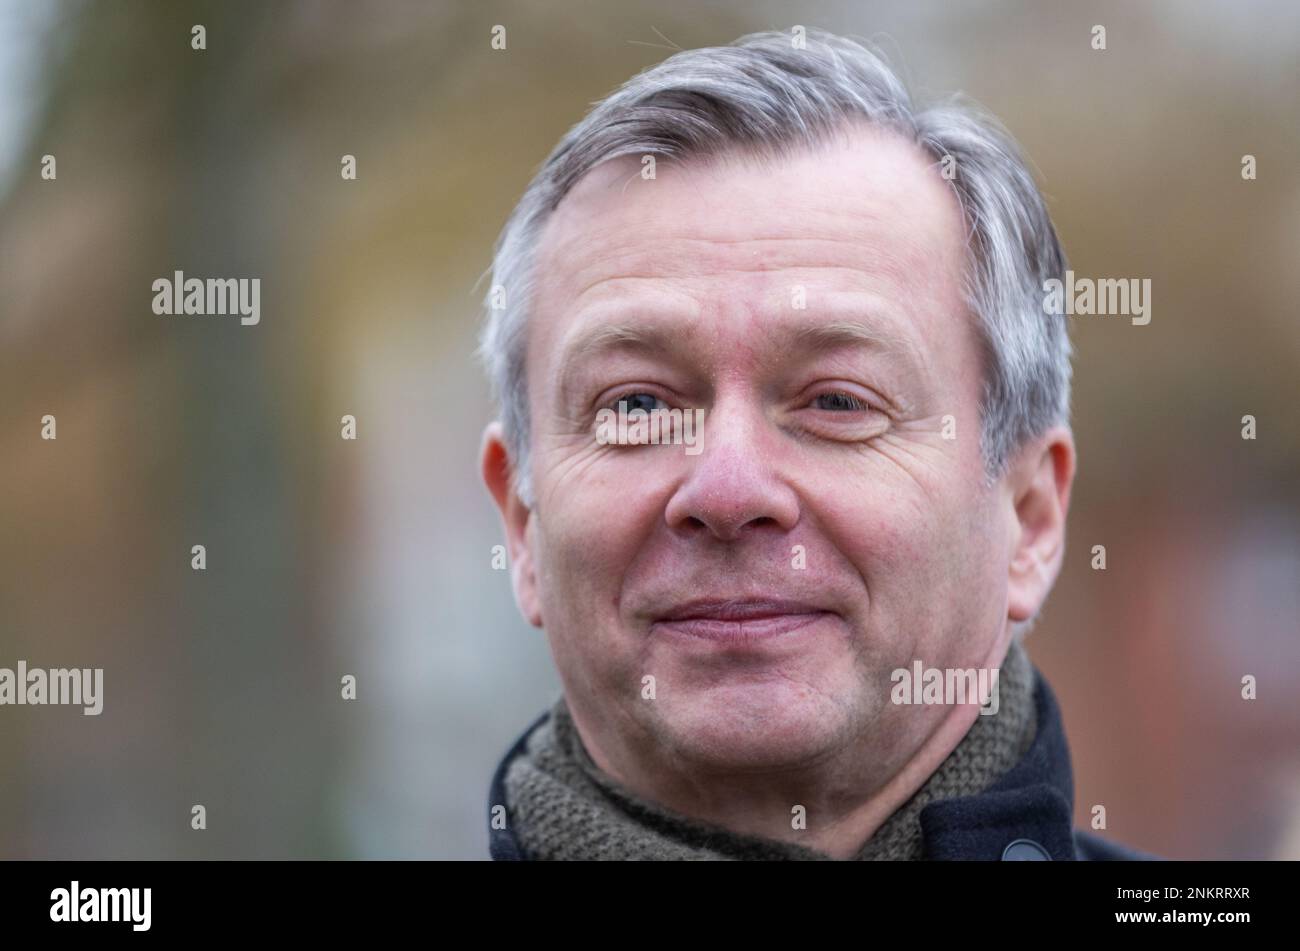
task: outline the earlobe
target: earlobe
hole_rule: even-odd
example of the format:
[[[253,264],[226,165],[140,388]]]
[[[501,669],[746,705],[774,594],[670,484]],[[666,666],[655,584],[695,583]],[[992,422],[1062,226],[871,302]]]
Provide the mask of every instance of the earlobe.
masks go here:
[[[1057,426],[1024,446],[1007,474],[1011,482],[1015,521],[1008,572],[1008,619],[1014,622],[1029,620],[1037,614],[1055,581],[1063,561],[1066,519],[1075,467],[1075,449],[1069,429]]]
[[[525,617],[533,626],[542,627],[542,622],[532,552],[532,541],[529,536],[532,512],[513,489],[513,467],[500,422],[494,421],[486,427],[483,437],[480,456],[481,474],[487,488],[498,508],[504,527],[513,588],[518,606]]]

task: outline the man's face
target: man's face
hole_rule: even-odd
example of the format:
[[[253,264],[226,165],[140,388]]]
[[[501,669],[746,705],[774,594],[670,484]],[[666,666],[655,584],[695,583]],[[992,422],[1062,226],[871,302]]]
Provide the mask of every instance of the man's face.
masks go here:
[[[965,231],[956,198],[921,152],[893,135],[859,128],[838,144],[765,165],[736,156],[720,162],[659,167],[656,179],[642,178],[638,160],[617,160],[594,169],[565,199],[542,234],[528,353],[534,507],[522,532],[527,576],[518,589],[527,615],[545,627],[572,711],[598,762],[618,775],[657,759],[706,771],[800,768],[858,750],[889,776],[925,740],[945,712],[890,704],[891,671],[920,659],[928,668],[996,666],[1007,620],[1007,565],[1012,541],[1004,493],[986,487],[980,449],[981,361],[976,332],[961,295]],[[619,402],[705,410],[701,453],[690,455],[682,445],[607,445],[596,439],[596,412]]]

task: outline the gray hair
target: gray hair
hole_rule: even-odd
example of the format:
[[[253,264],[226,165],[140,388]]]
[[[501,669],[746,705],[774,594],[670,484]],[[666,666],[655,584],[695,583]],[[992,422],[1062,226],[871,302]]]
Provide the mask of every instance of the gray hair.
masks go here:
[[[614,158],[650,154],[674,160],[714,156],[737,146],[774,157],[821,143],[857,119],[895,131],[956,172],[949,182],[960,203],[968,230],[968,258],[963,288],[968,308],[976,317],[985,366],[981,407],[981,449],[990,481],[1000,476],[1014,450],[1052,425],[1068,423],[1071,349],[1064,319],[1043,312],[1044,281],[1064,278],[1065,257],[1042,198],[1017,144],[996,119],[957,96],[917,112],[907,91],[881,55],[858,41],[810,30],[803,45],[797,33],[755,32],[727,46],[683,51],[634,77],[598,104],[562,138],[528,186],[497,241],[480,352],[498,402],[516,491],[527,505],[534,505],[529,464],[529,415],[526,397],[526,337],[535,252],[543,227],[566,194],[596,165]]]

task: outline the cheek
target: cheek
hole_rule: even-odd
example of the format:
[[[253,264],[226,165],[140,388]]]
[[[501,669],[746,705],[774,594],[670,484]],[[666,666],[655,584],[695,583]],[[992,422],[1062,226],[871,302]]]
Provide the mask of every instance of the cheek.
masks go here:
[[[971,590],[987,587],[988,550],[974,506],[979,504],[954,488],[924,487],[908,480],[893,484],[863,480],[855,491],[841,491],[816,503],[822,529],[865,582],[869,617],[865,622],[868,632],[890,640],[898,648],[932,643],[956,623],[969,623],[966,613],[975,606]]]
[[[539,509],[538,556],[539,595],[547,635],[554,658],[567,689],[586,696],[615,697],[625,690],[634,698],[644,671],[639,633],[627,629],[620,616],[620,602],[626,579],[635,578],[647,542],[662,516],[662,501],[655,501],[639,488],[637,479],[625,480],[606,474],[596,477],[589,468],[583,477],[551,493],[543,509]]]
[[[539,487],[538,575],[541,585],[541,597],[548,617],[579,622],[579,629],[592,635],[611,626],[624,580],[633,574],[633,564],[642,553],[662,519],[664,499],[654,486],[649,467],[613,463],[607,458],[562,466],[563,476],[552,484],[549,479],[558,473],[547,472],[548,482]],[[565,624],[555,624],[561,630],[573,629]]]
[[[884,595],[887,590],[918,576],[934,558],[937,529],[934,511],[909,494],[880,485],[864,489],[860,483],[858,491],[837,492],[831,497],[821,499],[815,508],[831,540],[856,568],[867,583],[869,594],[874,597]]]

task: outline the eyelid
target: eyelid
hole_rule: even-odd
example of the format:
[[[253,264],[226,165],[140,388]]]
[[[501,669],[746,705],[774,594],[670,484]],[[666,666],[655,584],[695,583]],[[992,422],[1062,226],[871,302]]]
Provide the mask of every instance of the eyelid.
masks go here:
[[[822,381],[806,390],[797,405],[792,423],[809,437],[844,443],[862,444],[875,439],[892,429],[896,417],[889,409],[891,404],[873,390],[860,385],[849,385]],[[824,409],[816,405],[818,399],[838,394],[848,397],[860,404],[860,408]]]
[[[593,411],[605,408],[613,408],[617,406],[618,402],[636,394],[644,394],[653,396],[671,409],[673,401],[663,388],[652,384],[629,384],[608,389],[596,398],[593,405]]]
[[[830,397],[841,398],[850,405],[841,409],[828,410],[831,412],[840,413],[848,411],[860,411],[871,410],[875,408],[868,400],[846,390],[828,390],[815,395],[812,402],[815,403],[821,399]]]
[[[886,411],[887,402],[872,390],[859,386],[851,386],[846,383],[836,383],[817,384],[810,388],[804,405],[810,405],[820,398],[837,394],[847,396],[859,403],[864,404],[864,410],[869,411],[882,412]],[[829,411],[825,412],[844,412],[844,411]]]

